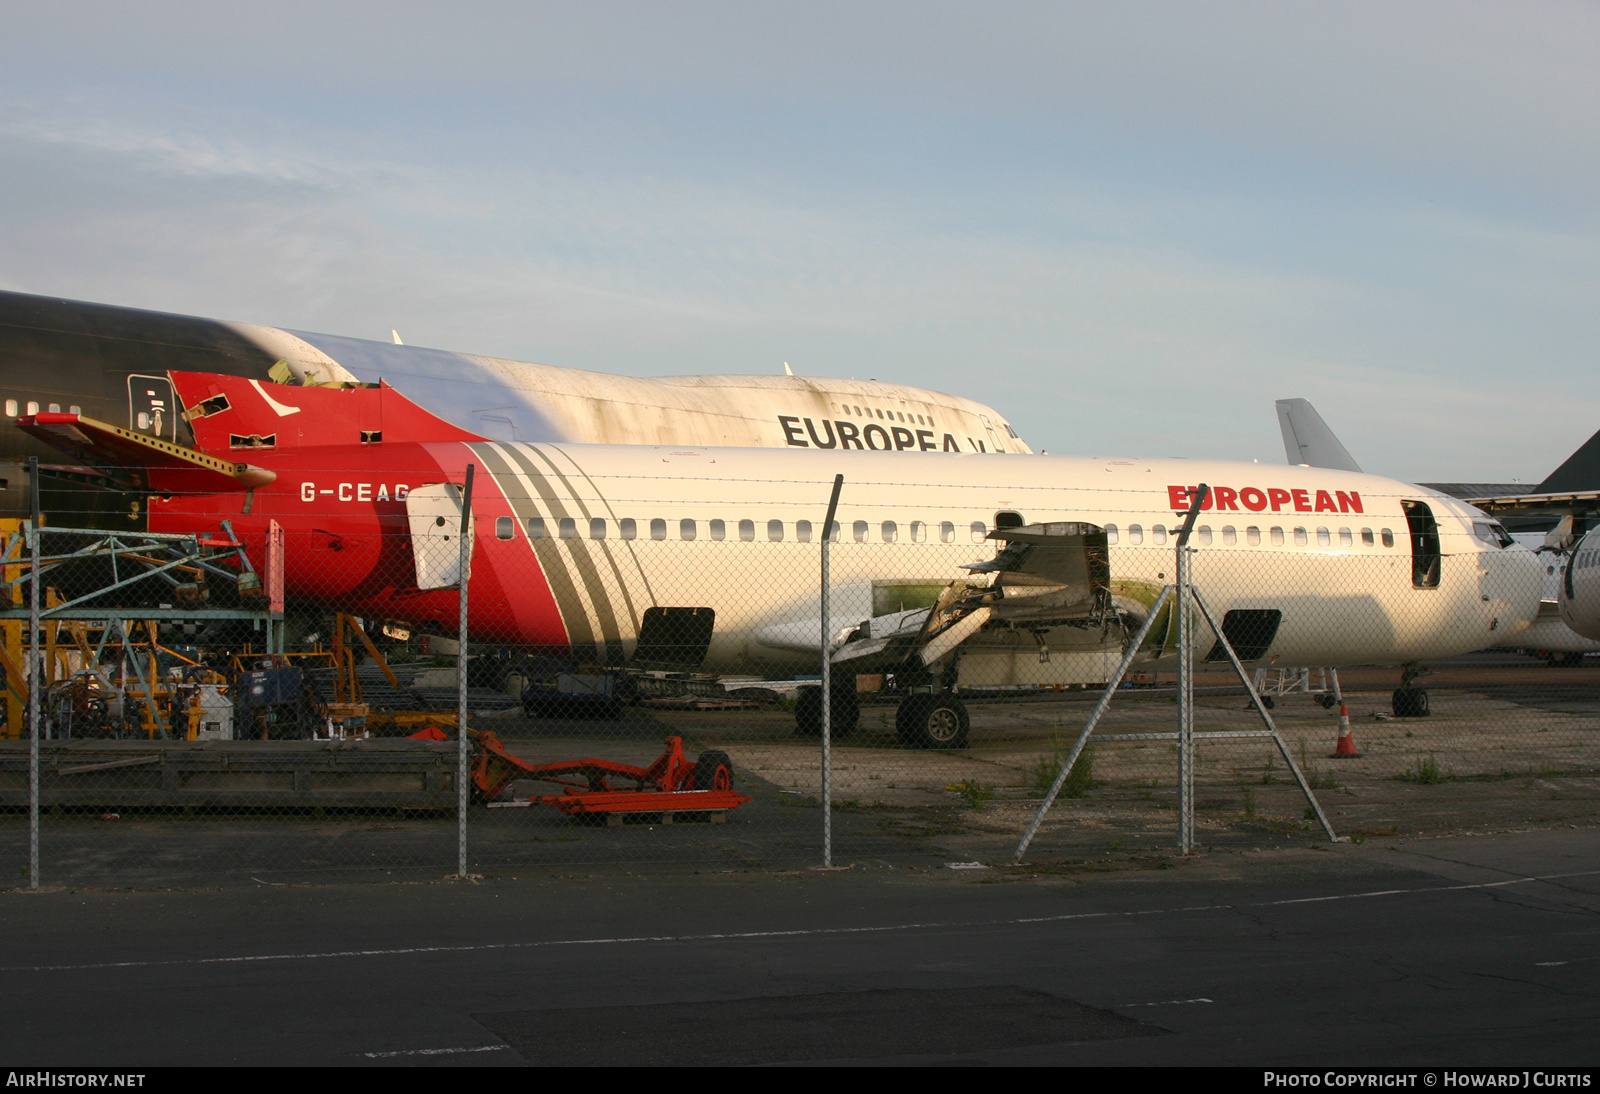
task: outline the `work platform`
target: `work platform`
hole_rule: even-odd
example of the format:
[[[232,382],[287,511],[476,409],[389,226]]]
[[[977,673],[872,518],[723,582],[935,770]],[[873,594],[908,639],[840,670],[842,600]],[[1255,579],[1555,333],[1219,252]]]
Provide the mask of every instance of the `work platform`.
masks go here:
[[[306,808],[455,810],[457,804],[456,775],[459,747],[453,742],[393,739],[274,741],[222,741],[98,740],[40,741],[40,806],[81,808],[188,807],[213,809],[277,807]],[[0,808],[28,807],[28,750],[26,741],[0,741]]]

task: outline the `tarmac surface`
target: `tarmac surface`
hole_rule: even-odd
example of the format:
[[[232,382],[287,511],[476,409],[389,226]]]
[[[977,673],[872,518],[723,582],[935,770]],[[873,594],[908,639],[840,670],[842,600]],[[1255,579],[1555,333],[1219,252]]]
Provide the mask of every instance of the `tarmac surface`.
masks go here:
[[[0,964],[8,989],[0,1009],[7,1065],[129,1067],[182,1064],[429,1066],[575,1064],[1122,1064],[1588,1066],[1600,1060],[1600,828],[1232,851],[1075,867],[962,869],[866,862],[842,871],[601,867],[497,873],[479,882],[303,884],[164,890],[54,889],[0,893]]]

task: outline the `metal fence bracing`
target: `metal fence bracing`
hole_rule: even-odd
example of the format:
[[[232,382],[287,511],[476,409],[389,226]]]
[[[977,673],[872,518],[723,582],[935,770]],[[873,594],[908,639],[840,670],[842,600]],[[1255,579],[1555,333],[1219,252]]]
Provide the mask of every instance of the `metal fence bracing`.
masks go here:
[[[513,445],[482,445],[444,482],[349,481],[283,509],[234,497],[182,530],[55,489],[37,531],[26,521],[0,528],[0,666],[6,686],[0,776],[0,866],[13,885],[180,885],[468,875],[610,863],[720,869],[970,862],[1048,869],[1151,861],[1183,851],[1310,847],[1330,839],[1594,823],[1600,812],[1600,669],[1522,645],[1530,605],[1493,544],[1449,539],[1421,566],[1411,537],[1375,498],[1362,513],[1195,512],[1186,554],[1176,544],[1186,513],[1151,504],[1011,495],[958,510],[934,484],[882,489],[825,478],[776,490],[686,455],[676,479],[612,477]]]

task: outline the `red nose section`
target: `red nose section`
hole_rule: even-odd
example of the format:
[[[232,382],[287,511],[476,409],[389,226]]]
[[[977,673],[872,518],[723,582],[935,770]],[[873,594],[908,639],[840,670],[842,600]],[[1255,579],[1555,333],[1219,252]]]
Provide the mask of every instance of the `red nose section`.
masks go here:
[[[258,453],[301,448],[403,442],[473,441],[483,439],[432,414],[387,385],[307,386],[280,385],[230,375],[173,371],[169,374],[196,439],[196,447],[207,452]]]
[[[422,486],[463,481],[466,465],[477,462],[473,504],[474,526],[486,534],[475,536],[469,595],[469,631],[474,641],[552,649],[566,648],[569,637],[546,575],[525,536],[504,541],[493,534],[498,520],[512,512],[496,481],[469,447],[461,444],[374,443],[255,451],[253,459],[277,472],[275,482],[256,488],[245,502],[240,493],[178,492],[149,498],[149,527],[154,531],[189,533],[218,531],[225,518],[240,536],[254,565],[264,566],[270,525],[275,521],[284,531],[286,594],[292,604],[349,612],[377,622],[393,621],[434,633],[455,634],[460,603],[456,588],[419,588],[417,554],[406,505],[409,493]],[[296,416],[310,429],[324,428],[308,411]]]

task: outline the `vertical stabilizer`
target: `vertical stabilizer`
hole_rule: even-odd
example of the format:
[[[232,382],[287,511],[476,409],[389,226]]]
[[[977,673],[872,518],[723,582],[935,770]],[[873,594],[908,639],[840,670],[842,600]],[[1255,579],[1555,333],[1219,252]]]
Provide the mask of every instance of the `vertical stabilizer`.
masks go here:
[[[1597,432],[1543,481],[1537,488],[1537,493],[1562,493],[1586,491],[1600,489],[1600,432]]]
[[[1276,405],[1287,458],[1290,464],[1348,471],[1360,473],[1361,469],[1308,400],[1297,398],[1277,400]]]

